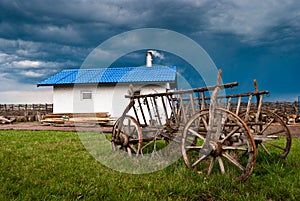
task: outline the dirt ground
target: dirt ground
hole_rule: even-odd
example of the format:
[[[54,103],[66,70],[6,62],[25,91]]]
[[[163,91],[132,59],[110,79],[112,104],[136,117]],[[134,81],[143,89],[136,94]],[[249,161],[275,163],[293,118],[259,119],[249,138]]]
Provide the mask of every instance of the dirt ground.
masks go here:
[[[43,125],[39,122],[23,122],[19,123],[5,124],[0,124],[0,130],[32,130],[36,131],[41,130],[62,131],[77,132],[75,131],[84,132],[88,132],[92,131],[101,132],[111,132],[112,128],[113,127],[105,127],[97,125],[79,125],[75,127],[76,126],[69,126],[55,125],[57,126],[49,125]]]
[[[298,123],[293,125],[288,125],[290,131],[292,136],[294,137],[298,137],[299,139],[300,135],[300,124]]]
[[[102,132],[111,132],[112,128],[113,127],[105,127],[97,125],[98,126],[92,125],[87,125],[71,126],[65,127],[67,126],[58,126],[60,125],[53,126],[47,125],[43,125],[39,122],[25,122],[27,123],[22,123],[4,124],[0,124],[0,130],[47,130],[58,131],[83,132],[87,131],[87,132],[91,131]],[[291,125],[288,125],[290,131],[293,137],[300,137],[300,125],[299,123]]]

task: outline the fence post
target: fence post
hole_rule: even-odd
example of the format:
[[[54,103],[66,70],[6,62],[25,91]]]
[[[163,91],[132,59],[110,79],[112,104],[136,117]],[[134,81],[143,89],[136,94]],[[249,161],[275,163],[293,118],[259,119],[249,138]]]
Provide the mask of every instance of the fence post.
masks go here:
[[[25,108],[24,115],[27,120],[28,112],[28,108],[27,104],[25,104]]]

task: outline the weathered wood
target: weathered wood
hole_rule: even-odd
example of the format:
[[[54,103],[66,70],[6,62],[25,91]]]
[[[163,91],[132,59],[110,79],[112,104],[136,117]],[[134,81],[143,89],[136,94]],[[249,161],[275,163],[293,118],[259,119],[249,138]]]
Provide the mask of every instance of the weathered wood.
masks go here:
[[[92,117],[103,118],[110,117],[110,114],[107,112],[97,112],[95,113],[60,113],[48,114],[43,117],[46,118],[61,118],[62,116],[66,116],[70,118],[77,117],[77,116],[82,117]]]
[[[183,123],[186,123],[187,122],[187,118],[185,106],[184,107],[183,101],[182,94],[178,94],[180,95],[177,97],[179,97],[180,105],[180,113],[181,111],[180,115],[181,114],[183,118]]]
[[[134,95],[125,95],[126,98],[130,98],[131,97],[135,98],[144,97],[154,97],[161,96],[172,95],[187,94],[197,92],[201,92],[210,91],[214,90],[217,86],[209,86],[207,87],[197,88],[185,90],[172,91],[168,92],[158,93],[142,94]],[[238,86],[238,82],[231,82],[233,83],[224,84],[217,87],[220,87],[220,89],[231,88],[237,86]]]
[[[11,119],[9,119],[3,116],[0,116],[0,123],[4,124],[8,124],[11,123],[16,120],[15,118]]]
[[[168,114],[166,106],[164,101],[164,97],[162,96],[161,95],[161,99],[164,111],[166,120],[166,122],[169,126],[170,124],[169,123],[170,119],[168,118]]]
[[[239,115],[241,102],[242,97],[240,96],[239,95],[236,109],[236,115]]]
[[[260,121],[259,120],[260,115],[262,107],[262,105],[263,95],[259,95],[258,97],[257,95],[258,102],[257,107],[258,105],[257,110],[255,123],[256,122]]]
[[[222,99],[224,98],[226,99],[231,98],[246,97],[260,95],[265,95],[269,94],[269,91],[268,91],[264,90],[266,91],[253,92],[243,93],[237,94],[233,94],[222,96],[218,96],[218,99]],[[206,96],[205,99],[206,100],[212,99],[211,98],[210,96]]]
[[[258,89],[258,84],[256,79],[254,79],[253,83],[254,81],[254,88],[256,92],[260,91]]]
[[[201,110],[205,109],[206,108],[205,95],[203,91],[201,94],[201,99],[202,103],[201,106]]]
[[[191,93],[189,94],[190,102],[193,114],[195,114],[196,113],[194,101],[195,100],[193,96],[193,93]]]
[[[171,96],[167,96],[171,99],[171,108],[174,120],[175,120],[175,126],[179,126],[179,118],[177,104],[175,102],[173,95],[169,95]],[[177,107],[177,111],[176,109]]]
[[[11,116],[15,118],[17,122],[18,121],[30,121],[38,119],[38,118],[34,117],[40,115],[45,115],[53,112],[53,104],[0,104],[0,116]]]
[[[262,141],[275,140],[279,140],[279,136],[270,136],[256,135],[254,133],[253,138],[254,136],[254,140],[258,141]]]
[[[142,105],[140,101],[140,98],[137,99],[140,110],[140,113],[142,114],[143,122],[144,120],[144,125],[147,125],[147,123],[146,119]]]
[[[106,124],[110,121],[112,120],[108,112],[99,112],[97,113],[60,113],[44,115],[42,119],[40,120],[41,124],[46,125],[63,124],[70,125],[72,124],[83,123],[90,124],[88,123]],[[36,119],[40,118],[41,114],[40,113]]]
[[[249,114],[251,106],[252,99],[252,95],[250,95],[248,99],[247,107],[246,111],[245,120],[247,122],[249,118]]]
[[[152,97],[152,100],[155,108],[156,114],[159,124],[160,125],[162,125],[161,117],[160,116],[158,106],[156,101],[156,97]]]
[[[148,112],[148,113],[150,117],[150,121],[153,120],[153,119],[150,108],[149,104],[148,99],[146,96],[144,99],[144,104],[145,102]]]
[[[227,105],[227,110],[230,110],[231,104],[232,97],[231,99],[231,96],[228,100]]]

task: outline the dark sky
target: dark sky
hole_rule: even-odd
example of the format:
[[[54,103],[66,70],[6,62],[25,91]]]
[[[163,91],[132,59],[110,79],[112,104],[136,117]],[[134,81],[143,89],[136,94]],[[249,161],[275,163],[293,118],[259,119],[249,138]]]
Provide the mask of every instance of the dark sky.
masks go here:
[[[217,67],[223,70],[223,82],[239,81],[239,89],[243,91],[252,90],[252,79],[257,78],[260,89],[265,89],[271,92],[270,100],[280,100],[295,101],[300,94],[299,82],[300,68],[300,1],[255,0],[247,1],[229,0],[225,1],[191,0],[159,0],[155,1],[127,0],[106,1],[86,0],[67,1],[63,0],[52,1],[48,0],[0,0],[0,85],[0,103],[37,102],[51,102],[52,97],[51,88],[43,87],[37,88],[35,84],[63,69],[74,68],[80,68],[82,63],[92,50],[105,41],[116,35],[132,30],[146,28],[156,28],[172,30],[188,37],[198,43],[209,55]],[[154,61],[160,64],[177,65],[184,69],[186,65],[182,60],[167,52],[160,52],[161,57],[155,57]],[[116,62],[115,65],[139,65],[144,62],[144,52],[138,51]]]

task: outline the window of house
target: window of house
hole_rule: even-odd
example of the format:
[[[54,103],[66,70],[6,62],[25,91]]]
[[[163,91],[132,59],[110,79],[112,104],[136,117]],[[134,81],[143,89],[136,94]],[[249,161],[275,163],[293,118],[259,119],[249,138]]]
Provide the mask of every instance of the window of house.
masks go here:
[[[92,92],[90,91],[82,91],[81,94],[81,99],[84,100],[92,100]]]

